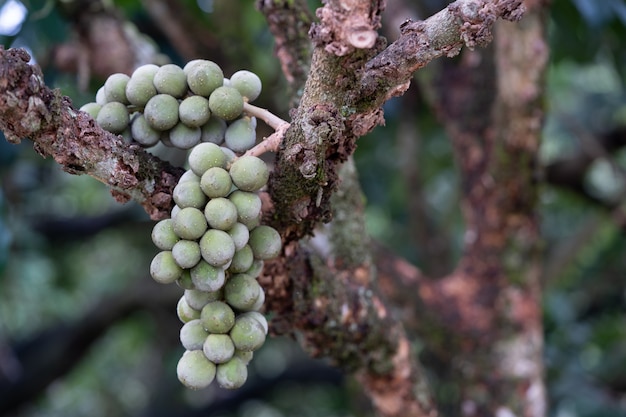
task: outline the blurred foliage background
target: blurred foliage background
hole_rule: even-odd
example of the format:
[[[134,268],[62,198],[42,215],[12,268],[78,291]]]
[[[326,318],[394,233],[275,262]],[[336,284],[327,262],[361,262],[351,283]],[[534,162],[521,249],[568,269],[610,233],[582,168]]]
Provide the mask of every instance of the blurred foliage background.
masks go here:
[[[156,250],[149,239],[152,223],[138,206],[116,204],[103,185],[88,177],[69,176],[52,161],[37,156],[28,140],[17,146],[0,141],[0,415],[28,416],[239,416],[243,417],[320,416],[365,416],[371,414],[357,386],[323,361],[308,358],[290,338],[271,339],[252,361],[252,378],[242,390],[229,392],[214,388],[200,392],[185,391],[176,379],[175,364],[183,350],[178,341],[179,322],[174,313],[178,289],[161,287],[149,278],[148,265]],[[626,4],[621,0],[553,0],[549,12],[551,55],[545,95],[546,120],[540,157],[544,168],[540,206],[545,253],[544,273],[545,355],[551,417],[626,416]],[[458,204],[458,180],[450,144],[426,102],[420,80],[433,76],[426,66],[406,95],[386,103],[386,124],[360,140],[355,157],[367,203],[367,225],[371,235],[433,275],[441,275],[452,269],[459,254],[463,230]],[[224,67],[226,75],[243,68],[258,72],[265,86],[258,104],[288,118],[286,85],[273,52],[273,38],[251,0],[185,0],[178,2],[206,30],[208,57]],[[44,71],[46,82],[72,98],[76,108],[91,100],[104,80],[95,76],[81,78],[76,71],[60,70],[51,53],[77,36],[71,22],[73,1],[0,0],[0,40],[5,47],[25,47]],[[155,60],[184,64],[185,58],[166,35],[161,24],[147,10],[148,1],[119,0],[103,4],[118,11],[143,37]],[[6,410],[17,394],[8,387],[31,371],[24,394],[37,389],[37,381],[50,384],[18,410]],[[67,363],[49,364],[57,349],[68,349]],[[157,149],[159,155],[173,161],[182,160],[169,149]],[[447,2],[421,1],[425,8],[440,9]],[[563,167],[577,167],[568,177],[558,175]]]

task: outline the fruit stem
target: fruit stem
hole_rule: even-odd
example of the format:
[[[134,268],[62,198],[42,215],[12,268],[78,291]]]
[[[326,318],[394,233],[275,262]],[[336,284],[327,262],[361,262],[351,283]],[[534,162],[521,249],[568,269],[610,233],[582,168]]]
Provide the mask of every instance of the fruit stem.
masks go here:
[[[287,130],[290,126],[290,123],[284,122],[277,127],[275,132],[269,136],[252,148],[247,151],[244,155],[255,156],[259,156],[267,152],[276,152]]]
[[[271,127],[276,131],[283,125],[285,124],[289,125],[289,123],[267,110],[253,105],[248,103],[249,102],[244,102],[243,110],[250,115],[258,118],[264,121],[267,125]]]

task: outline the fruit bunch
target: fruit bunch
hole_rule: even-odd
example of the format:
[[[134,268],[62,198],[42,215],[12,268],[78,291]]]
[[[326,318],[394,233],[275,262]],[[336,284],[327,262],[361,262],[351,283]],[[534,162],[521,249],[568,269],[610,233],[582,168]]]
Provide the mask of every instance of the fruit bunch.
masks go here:
[[[195,389],[206,387],[215,379],[222,388],[239,388],[247,379],[247,365],[255,351],[264,343],[268,328],[266,319],[259,311],[266,296],[256,279],[261,273],[264,261],[278,255],[281,250],[281,239],[277,231],[269,226],[261,224],[261,200],[257,192],[267,183],[269,172],[264,161],[254,156],[242,156],[234,159],[215,143],[201,143],[193,148],[188,156],[189,170],[185,172],[174,189],[173,197],[176,203],[170,218],[159,221],[153,228],[152,241],[161,250],[152,260],[150,270],[152,277],[159,283],[176,283],[185,290],[177,306],[178,316],[184,324],[180,333],[181,342],[186,350],[178,364],[177,371],[180,381],[188,387]]]
[[[189,150],[187,161],[189,169],[182,175],[173,191],[174,207],[169,218],[157,222],[152,231],[152,239],[159,251],[150,264],[151,277],[160,284],[176,283],[185,290],[177,305],[178,316],[183,323],[179,337],[185,350],[177,365],[178,378],[187,388],[198,389],[206,387],[215,379],[222,388],[233,389],[242,386],[247,378],[247,366],[255,351],[263,345],[268,331],[268,321],[260,312],[266,296],[256,279],[261,274],[264,261],[279,255],[282,245],[280,235],[272,227],[261,224],[262,204],[259,192],[267,183],[269,171],[263,159],[250,155],[237,156],[256,145],[256,118],[244,112],[244,103],[254,100],[261,92],[261,81],[254,73],[242,69],[226,80],[219,66],[209,60],[195,60],[181,68],[175,65],[143,65],[130,75],[112,74],[97,94],[95,103],[88,103],[80,109],[92,115],[102,128],[116,134],[121,134],[144,147],[154,146],[160,141],[169,146]]]
[[[262,86],[259,76],[247,70],[236,71],[229,79],[225,78],[222,69],[213,61],[198,59],[189,62],[182,68],[174,64],[159,66],[150,63],[137,68],[130,76],[120,73],[112,74],[98,91],[95,102],[85,104],[79,109],[90,114],[103,129],[115,134],[120,134],[130,141],[149,148],[160,142],[166,145],[182,149],[189,149],[201,142],[225,143],[227,147],[235,152],[242,152],[251,148],[256,142],[256,118],[243,114],[244,102],[251,102],[259,96]]]

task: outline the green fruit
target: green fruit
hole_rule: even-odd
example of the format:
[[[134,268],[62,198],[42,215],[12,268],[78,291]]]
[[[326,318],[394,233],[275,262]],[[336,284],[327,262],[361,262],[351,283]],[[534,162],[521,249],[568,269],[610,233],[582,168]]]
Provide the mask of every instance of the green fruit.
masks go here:
[[[265,301],[265,293],[262,287],[260,289],[259,295],[256,300],[252,307],[247,311],[251,312],[257,312],[262,309]]]
[[[153,84],[153,79],[154,75],[147,74],[138,73],[135,71],[127,83],[125,93],[129,103],[139,107],[144,107],[150,99],[156,95],[157,91]]]
[[[193,351],[186,351],[180,359],[177,365],[177,375],[180,382],[190,389],[200,389],[208,387],[214,379],[216,375],[216,365],[209,361],[201,350],[197,350]]]
[[[184,99],[179,106],[179,118],[181,122],[190,127],[200,127],[206,124],[209,120],[211,115],[207,99],[198,95],[194,95]]]
[[[174,219],[179,212],[180,212],[181,208],[179,206],[175,205],[172,209],[170,213],[170,218],[173,219]]]
[[[220,167],[211,167],[202,176],[200,182],[200,186],[205,195],[211,198],[225,197],[231,192],[232,182],[229,172]]]
[[[198,183],[196,184],[200,184],[200,177],[196,175],[193,171],[189,169],[184,172],[181,176],[178,181],[178,183],[189,181],[192,181]]]
[[[104,85],[97,90],[97,91],[95,99],[96,103],[101,105],[101,106],[107,103],[106,97],[105,94]]]
[[[241,351],[236,349],[234,354],[233,356],[240,359],[245,365],[249,364],[252,359],[253,359],[254,353],[252,352],[247,352]]]
[[[178,122],[178,111],[179,103],[173,96],[166,94],[157,94],[149,100],[145,106],[144,115],[149,125],[154,129],[161,131],[165,131],[174,127]]]
[[[171,219],[163,219],[155,224],[152,230],[151,237],[153,242],[156,247],[162,250],[171,250],[176,242],[178,242],[180,238],[178,236],[174,231],[173,227],[173,223]]]
[[[232,228],[237,221],[238,214],[236,206],[229,200],[223,197],[218,197],[210,200],[205,206],[204,213],[209,225],[213,228],[226,231]]]
[[[249,237],[249,230],[244,224],[240,223],[235,223],[232,228],[226,232],[231,236],[235,245],[236,251],[240,250],[247,244]]]
[[[102,106],[102,105],[99,104],[95,102],[89,102],[91,103],[87,103],[80,107],[79,111],[83,111],[90,115],[93,119],[96,119],[99,112]]]
[[[136,77],[143,77],[148,79],[152,82],[156,73],[159,69],[159,66],[154,64],[145,64],[136,68],[131,75],[131,78]]]
[[[248,374],[246,364],[238,357],[233,357],[232,359],[225,363],[217,365],[216,378],[219,386],[226,389],[236,389],[241,387],[246,382]]]
[[[116,73],[109,76],[105,82],[104,87],[104,94],[107,102],[118,102],[123,104],[127,104],[129,103],[127,99],[125,91],[128,82],[130,78],[128,75],[121,73]]]
[[[253,253],[249,245],[245,245],[242,249],[235,252],[232,262],[228,269],[231,273],[243,273],[247,271],[252,265],[254,258]]]
[[[234,73],[230,78],[230,85],[235,88],[245,97],[251,102],[257,98],[260,94],[262,89],[262,83],[259,77],[255,73],[245,70],[241,70]]]
[[[201,311],[204,306],[208,303],[214,301],[219,300],[223,298],[223,291],[208,292],[197,290],[184,290],[184,297],[188,305],[192,308],[196,310]]]
[[[201,61],[191,62],[185,66],[187,77],[187,83],[191,91],[195,94],[206,97],[209,97],[212,92],[223,84],[223,73],[220,67],[212,61],[202,60]]]
[[[261,274],[263,270],[264,265],[264,261],[263,260],[255,259],[252,264],[252,265],[245,273],[255,278],[259,277]]]
[[[264,225],[260,225],[250,232],[249,244],[252,249],[255,258],[263,260],[272,259],[280,254],[282,246],[281,238],[278,232],[270,226]]]
[[[262,207],[262,202],[258,194],[244,191],[237,190],[228,195],[228,199],[236,206],[238,215],[238,221],[247,226],[250,230],[259,225]]]
[[[193,267],[190,272],[191,278],[195,288],[202,291],[213,292],[220,290],[223,286],[226,280],[225,272],[223,268],[214,266],[201,259],[196,266]]]
[[[169,132],[169,138],[172,145],[173,146],[179,149],[190,149],[196,145],[200,142],[201,131],[199,127],[190,127],[181,122],[176,124]]]
[[[153,79],[153,83],[158,93],[171,95],[176,98],[181,98],[187,91],[187,80],[183,69],[174,64],[167,64],[160,67],[155,74]]]
[[[232,122],[227,128],[225,134],[225,145],[235,152],[242,153],[252,148],[256,142],[256,131],[251,117],[242,117]]]
[[[239,317],[250,317],[258,321],[262,326],[264,330],[265,335],[267,335],[269,330],[269,328],[267,320],[264,315],[260,313],[257,311],[252,311],[241,314]]]
[[[149,125],[143,114],[136,114],[133,118],[131,124],[131,134],[133,139],[143,147],[150,147],[155,145],[160,141],[161,132],[154,129]]]
[[[204,234],[207,229],[207,222],[203,212],[196,208],[192,207],[186,207],[180,209],[176,216],[172,218],[173,222],[173,229],[176,234],[183,239],[194,240],[200,238]]]
[[[229,335],[225,334],[209,334],[206,338],[202,347],[204,355],[212,362],[216,364],[224,363],[228,361],[233,357],[235,349],[232,341]]]
[[[235,314],[231,307],[223,301],[215,301],[207,304],[202,309],[200,318],[204,327],[209,333],[224,334],[229,332],[235,322]]]
[[[176,205],[182,208],[189,207],[194,207],[199,209],[203,209],[207,202],[207,198],[202,189],[199,182],[192,180],[186,180],[181,182],[180,182],[174,187],[173,194],[173,198],[176,203]]]
[[[260,348],[264,344],[266,337],[264,326],[254,317],[245,315],[240,315],[237,318],[230,332],[230,334],[233,343],[238,350],[245,351],[254,351]]]
[[[182,268],[187,269],[192,268],[197,265],[201,258],[200,250],[199,245],[196,241],[188,240],[181,240],[176,243],[172,249],[172,255],[176,263]]]
[[[175,282],[180,276],[183,270],[176,264],[171,251],[162,251],[157,253],[151,262],[150,269],[150,274],[155,281],[162,284],[167,284]]]
[[[183,269],[181,276],[177,279],[176,284],[181,288],[186,290],[187,289],[196,289],[195,285],[193,283],[189,269]]]
[[[200,240],[201,253],[204,260],[214,266],[222,266],[231,261],[235,251],[234,243],[229,234],[221,230],[209,229],[203,235]]]
[[[108,102],[102,106],[97,116],[96,121],[103,129],[115,134],[122,133],[128,126],[130,119],[128,111],[125,105],[119,102]]]
[[[234,120],[242,114],[243,108],[243,98],[239,92],[239,91],[232,87],[221,86],[215,89],[209,96],[209,107],[212,113],[218,117],[227,121]]]
[[[214,116],[212,116],[207,123],[204,124],[201,128],[201,142],[210,142],[219,145],[223,143],[227,126],[226,122],[224,120]]]
[[[180,319],[182,323],[186,323],[192,320],[200,319],[201,315],[201,312],[190,307],[183,296],[179,300],[177,304],[177,315],[179,319]]]
[[[180,332],[180,339],[181,343],[186,350],[201,350],[203,346],[205,340],[209,334],[204,328],[200,319],[197,319],[189,321],[182,326]]]
[[[248,275],[244,274],[237,274],[228,279],[224,287],[224,297],[226,302],[236,309],[241,310],[249,310],[255,303],[259,295],[261,288],[257,281]]]
[[[234,184],[241,190],[246,191],[257,191],[267,184],[269,176],[269,171],[265,162],[256,156],[244,155],[233,162],[229,171]]]
[[[188,157],[188,162],[191,170],[200,177],[210,168],[215,167],[226,168],[227,159],[226,156],[219,146],[213,143],[200,143],[191,150]]]

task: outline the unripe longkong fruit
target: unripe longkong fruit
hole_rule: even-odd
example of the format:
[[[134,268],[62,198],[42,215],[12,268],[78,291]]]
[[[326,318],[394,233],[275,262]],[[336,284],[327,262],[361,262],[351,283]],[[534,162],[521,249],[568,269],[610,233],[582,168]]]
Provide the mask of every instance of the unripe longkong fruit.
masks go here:
[[[179,119],[178,112],[179,103],[174,97],[168,94],[157,94],[148,101],[144,110],[144,116],[151,127],[157,130],[162,131],[168,130],[172,128],[177,124]]]
[[[229,171],[233,182],[240,190],[253,192],[257,191],[267,184],[269,176],[269,171],[265,162],[261,159],[255,156],[245,155],[237,159],[232,165]]]
[[[227,121],[233,120],[240,116],[243,110],[243,98],[237,89],[231,87],[221,86],[214,90],[209,97],[209,106],[212,113],[218,117]]]
[[[193,351],[186,351],[180,359],[177,365],[177,375],[179,380],[187,387],[191,389],[200,389],[208,387],[214,379],[216,374],[216,365],[208,360],[201,350],[195,350]]]

